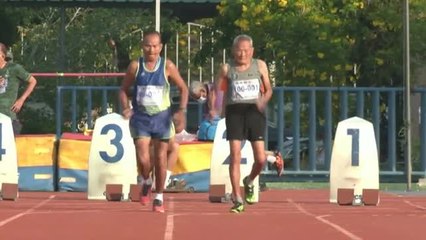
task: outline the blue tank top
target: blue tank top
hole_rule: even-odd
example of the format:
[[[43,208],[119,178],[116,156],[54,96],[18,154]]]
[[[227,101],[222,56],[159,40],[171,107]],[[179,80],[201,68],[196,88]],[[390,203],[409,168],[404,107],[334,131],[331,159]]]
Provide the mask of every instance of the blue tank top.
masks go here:
[[[139,66],[135,77],[135,81],[133,91],[132,105],[134,106],[134,111],[139,112],[143,112],[148,114],[153,115],[168,109],[171,105],[170,100],[170,85],[166,77],[165,63],[165,59],[160,57],[157,62],[153,71],[146,69],[145,66],[143,56],[139,60]]]

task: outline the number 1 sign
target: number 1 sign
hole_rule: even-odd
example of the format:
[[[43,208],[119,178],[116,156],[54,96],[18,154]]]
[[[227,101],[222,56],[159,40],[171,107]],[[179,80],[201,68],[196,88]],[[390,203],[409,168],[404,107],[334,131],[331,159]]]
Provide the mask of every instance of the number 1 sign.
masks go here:
[[[331,159],[330,172],[330,202],[337,203],[337,193],[338,189],[354,189],[354,195],[362,195],[363,189],[379,189],[379,173],[378,154],[373,125],[370,122],[358,117],[353,117],[338,123],[337,129],[335,137]]]

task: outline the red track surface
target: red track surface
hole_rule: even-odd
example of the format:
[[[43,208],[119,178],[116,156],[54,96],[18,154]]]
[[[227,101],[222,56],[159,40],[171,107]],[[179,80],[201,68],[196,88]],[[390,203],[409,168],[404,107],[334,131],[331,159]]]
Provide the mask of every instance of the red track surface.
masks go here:
[[[328,190],[269,190],[260,194],[261,203],[246,206],[246,212],[239,214],[228,213],[231,204],[219,203],[209,203],[207,193],[165,194],[166,214],[152,212],[150,206],[143,206],[134,202],[113,202],[86,200],[86,193],[40,192],[21,192],[18,201],[0,201],[0,239],[41,239],[46,240],[85,239],[121,239],[175,240],[270,239],[392,239],[423,239],[426,225],[426,196],[400,196],[381,193],[381,202],[379,206],[339,206],[328,202],[329,196]]]

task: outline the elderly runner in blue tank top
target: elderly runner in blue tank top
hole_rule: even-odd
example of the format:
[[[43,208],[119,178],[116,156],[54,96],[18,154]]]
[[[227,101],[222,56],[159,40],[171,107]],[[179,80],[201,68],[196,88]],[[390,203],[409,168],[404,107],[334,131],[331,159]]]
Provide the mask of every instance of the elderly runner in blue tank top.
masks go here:
[[[250,141],[254,156],[254,163],[250,174],[243,179],[245,195],[245,201],[249,204],[254,204],[254,190],[253,181],[260,173],[266,161],[266,156],[264,146],[264,139],[266,120],[264,113],[265,108],[272,95],[272,90],[270,82],[268,69],[266,63],[262,60],[253,58],[254,51],[252,38],[247,35],[239,35],[234,39],[232,49],[233,59],[222,66],[216,84],[216,91],[224,90],[226,127],[227,131],[227,139],[230,145],[230,157],[231,159],[229,169],[234,204],[230,210],[231,212],[238,213],[244,211],[244,205],[239,184],[240,180],[241,145],[243,140]]]
[[[135,143],[137,158],[141,165],[142,171],[142,185],[141,204],[147,204],[150,199],[150,193],[152,185],[152,180],[150,176],[151,165],[150,160],[150,142],[153,140],[155,160],[155,184],[156,194],[153,204],[153,211],[158,212],[164,212],[163,192],[167,166],[166,161],[167,156],[168,142],[172,135],[172,119],[170,95],[170,85],[169,80],[176,85],[181,94],[180,101],[179,110],[175,117],[176,127],[177,132],[182,131],[186,123],[185,115],[188,98],[188,89],[176,66],[171,60],[162,58],[160,55],[162,48],[161,36],[157,31],[145,33],[142,43],[143,57],[130,63],[119,92],[120,101],[123,108],[123,118],[130,118],[130,130]],[[132,108],[130,108],[127,93],[133,85],[132,102]]]

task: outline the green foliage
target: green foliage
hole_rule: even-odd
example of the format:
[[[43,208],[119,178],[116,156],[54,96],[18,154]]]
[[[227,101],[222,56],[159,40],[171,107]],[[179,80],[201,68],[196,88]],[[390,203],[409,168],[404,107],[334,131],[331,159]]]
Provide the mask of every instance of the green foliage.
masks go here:
[[[149,10],[137,9],[89,8],[66,8],[64,12],[59,8],[21,8],[5,7],[0,10],[1,16],[9,22],[0,21],[0,26],[5,30],[4,34],[10,36],[9,43],[12,47],[15,62],[20,63],[31,73],[78,72],[90,73],[97,72],[116,72],[125,70],[130,59],[135,59],[141,55],[139,46],[143,31],[154,29],[154,16]],[[29,132],[33,133],[37,129],[43,132],[54,132],[55,126],[51,124],[54,120],[52,115],[48,115],[45,109],[55,109],[56,99],[56,86],[61,85],[119,85],[122,79],[112,78],[89,78],[85,77],[63,78],[37,77],[38,85],[28,102],[47,104],[47,108],[35,110],[27,107],[19,116],[24,123],[30,119],[32,123],[40,123],[40,125],[25,126],[24,133]],[[173,36],[176,31],[180,31],[183,27],[177,20],[168,15],[164,15],[161,22],[168,22],[161,31],[164,35]],[[112,39],[117,45],[117,52],[107,44]],[[86,102],[84,98],[78,98],[79,104],[83,110]],[[61,34],[62,25],[65,31]],[[112,101],[117,100],[115,95]],[[9,28],[3,28],[6,24]],[[62,13],[65,17],[61,19]]]
[[[412,57],[411,62],[415,70],[425,65],[426,53],[426,40],[425,42],[426,36],[425,26],[426,18],[426,4],[424,0],[411,0],[410,2],[411,6],[410,13],[414,11],[416,14],[410,14],[410,38],[411,42],[410,51]]]
[[[55,133],[56,128],[53,110],[46,108],[31,108],[26,105],[20,113],[20,120],[23,126],[22,133],[29,134],[40,134]]]
[[[291,1],[283,0],[239,0],[237,1],[222,1],[218,8],[220,16],[215,19],[210,29],[216,29],[221,33],[215,35],[215,44],[209,48],[205,48],[200,54],[199,61],[204,57],[217,53],[217,49],[224,47],[229,49],[233,38],[238,34],[245,33],[253,36],[256,52],[256,56],[265,60],[270,64],[274,63],[275,71],[271,72],[278,85],[316,86],[402,86],[402,58],[403,46],[402,39],[403,29],[401,0],[377,1],[353,0],[324,0],[320,1],[310,0]],[[423,40],[426,28],[424,12],[426,5],[424,1],[410,1],[411,40],[412,49],[416,49],[414,56],[415,67],[421,66],[424,62],[425,45]]]
[[[168,46],[169,58],[174,59],[179,54],[178,64],[181,69],[191,69],[189,75],[197,75],[198,69],[193,67],[209,65],[210,58],[215,57],[215,70],[222,57],[222,50],[226,49],[228,54],[233,39],[237,34],[244,33],[251,35],[254,39],[256,56],[265,60],[271,68],[271,74],[277,86],[382,86],[402,86],[403,66],[403,30],[402,5],[400,0],[373,1],[369,0],[239,0],[227,1],[223,0],[218,7],[219,17],[212,19],[204,19],[196,22],[202,25],[202,49],[196,54],[188,54],[186,26],[167,15],[163,15],[161,21],[165,27],[161,30]],[[117,60],[114,52],[108,45],[108,40],[112,39],[119,43],[120,58],[124,61],[137,58],[140,54],[139,42],[141,38],[141,32],[154,28],[154,16],[150,11],[141,9],[85,8],[67,8],[63,14],[59,8],[25,8],[1,7],[0,12],[1,41],[12,45],[15,61],[22,64],[29,72],[115,72],[124,70],[118,67],[121,60]],[[410,35],[412,71],[424,66],[426,49],[426,14],[426,2],[422,0],[410,0]],[[55,109],[56,86],[61,84],[86,85],[119,85],[119,79],[59,78],[40,78],[37,88],[31,97],[31,101],[46,103],[51,109]],[[175,52],[176,46],[174,35],[177,32],[181,34],[178,44],[179,50]],[[61,26],[65,26],[63,37],[64,48],[60,47],[62,43]],[[197,39],[199,33],[191,32],[191,38]],[[192,46],[199,47],[198,43],[194,40]],[[64,22],[61,22],[61,14],[65,15]]]

